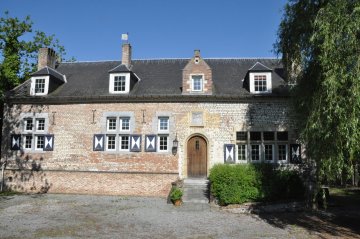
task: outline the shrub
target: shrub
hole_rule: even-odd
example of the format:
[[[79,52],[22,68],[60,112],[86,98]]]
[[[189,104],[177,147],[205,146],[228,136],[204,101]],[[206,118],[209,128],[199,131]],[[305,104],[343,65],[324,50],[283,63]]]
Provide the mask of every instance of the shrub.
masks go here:
[[[173,202],[177,200],[180,200],[182,197],[183,193],[181,189],[177,187],[173,187],[171,190],[170,195],[171,202],[172,200]]]
[[[267,164],[226,165],[220,164],[214,166],[210,171],[209,178],[211,182],[211,194],[216,197],[221,205],[223,205],[253,201],[274,201],[296,199],[302,199],[304,194],[304,187],[302,181],[296,171],[274,169],[273,165]]]

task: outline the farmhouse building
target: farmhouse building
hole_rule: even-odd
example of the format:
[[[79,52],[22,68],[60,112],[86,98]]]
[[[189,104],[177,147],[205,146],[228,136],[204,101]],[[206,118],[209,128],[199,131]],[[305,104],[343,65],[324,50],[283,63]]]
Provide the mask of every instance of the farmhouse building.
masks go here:
[[[284,79],[282,66],[278,59],[203,59],[198,49],[190,59],[166,59],[134,60],[131,53],[132,49],[130,43],[123,43],[121,61],[77,62],[57,63],[55,51],[47,48],[40,49],[37,72],[33,73],[28,80],[8,93],[4,107],[4,119],[2,135],[2,160],[7,162],[5,173],[5,184],[16,190],[31,192],[45,191],[59,193],[76,193],[163,196],[167,195],[174,180],[196,177],[207,177],[212,166],[219,163],[257,163],[262,162],[280,165],[287,165],[298,162],[300,149],[298,144],[291,110],[287,83]]]

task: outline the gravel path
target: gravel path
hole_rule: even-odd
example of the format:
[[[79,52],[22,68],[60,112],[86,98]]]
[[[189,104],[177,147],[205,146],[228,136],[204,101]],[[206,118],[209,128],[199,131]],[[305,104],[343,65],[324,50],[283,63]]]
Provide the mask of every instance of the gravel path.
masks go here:
[[[264,220],[254,215],[240,214],[235,214],[223,211],[217,208],[206,205],[184,205],[178,208],[166,203],[166,199],[131,197],[75,195],[45,194],[43,195],[20,195],[5,197],[0,197],[0,238],[196,238],[200,239],[211,238],[306,238],[313,237],[305,229],[290,225],[280,228],[269,224]]]

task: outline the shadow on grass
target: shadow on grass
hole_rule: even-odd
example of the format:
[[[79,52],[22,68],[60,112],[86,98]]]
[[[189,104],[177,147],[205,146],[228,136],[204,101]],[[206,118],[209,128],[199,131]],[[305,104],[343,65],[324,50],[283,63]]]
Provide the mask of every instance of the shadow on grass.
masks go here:
[[[295,226],[304,228],[311,234],[316,234],[321,238],[332,238],[336,237],[345,238],[360,238],[360,188],[353,188],[351,189],[336,189],[330,192],[329,208],[325,211],[315,211],[295,212],[263,214],[261,212],[258,216],[268,223],[276,227],[281,228],[291,227]]]

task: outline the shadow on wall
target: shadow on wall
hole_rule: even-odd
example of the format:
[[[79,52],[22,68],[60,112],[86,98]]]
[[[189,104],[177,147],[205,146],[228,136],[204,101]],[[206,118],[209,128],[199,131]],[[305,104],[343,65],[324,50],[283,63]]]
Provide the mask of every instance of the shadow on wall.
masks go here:
[[[11,144],[11,134],[21,134],[23,125],[20,117],[21,113],[37,113],[48,112],[48,106],[40,105],[30,105],[25,109],[20,105],[5,105],[3,115],[2,141],[1,144],[1,165],[5,165],[4,180],[4,189],[23,192],[46,193],[52,185],[48,181],[46,173],[42,169],[42,162],[46,159],[42,156],[36,157],[25,153],[22,147],[18,150],[11,150],[10,146]]]

